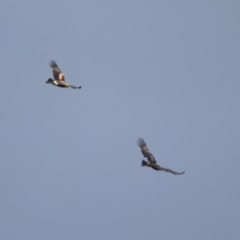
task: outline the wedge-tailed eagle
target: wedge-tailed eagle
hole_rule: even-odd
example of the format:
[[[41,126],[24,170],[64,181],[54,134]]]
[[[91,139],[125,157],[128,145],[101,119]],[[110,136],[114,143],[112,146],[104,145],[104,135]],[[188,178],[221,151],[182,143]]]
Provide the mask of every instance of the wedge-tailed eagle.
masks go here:
[[[148,162],[144,160],[142,160],[142,165],[140,166],[145,166],[153,168],[155,170],[163,171],[171,173],[175,175],[180,175],[186,173],[184,172],[177,172],[167,168],[162,167],[158,164],[153,155],[149,150],[145,142],[142,138],[139,138],[137,141],[138,146],[141,148],[141,151],[144,157],[147,158]]]
[[[52,84],[52,85],[60,87],[65,88],[80,89],[81,87],[82,86],[77,87],[69,84],[65,82],[64,74],[59,68],[55,61],[50,61],[50,66],[52,69],[53,74],[54,78],[54,80],[50,78],[45,82],[48,84]]]

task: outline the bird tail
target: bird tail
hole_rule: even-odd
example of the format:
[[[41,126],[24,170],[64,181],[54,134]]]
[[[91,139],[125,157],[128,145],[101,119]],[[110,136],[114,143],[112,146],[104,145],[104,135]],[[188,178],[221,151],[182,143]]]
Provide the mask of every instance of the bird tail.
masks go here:
[[[149,163],[144,160],[142,160],[142,165],[140,166],[149,166]]]
[[[48,83],[52,83],[54,80],[50,78],[45,82]]]

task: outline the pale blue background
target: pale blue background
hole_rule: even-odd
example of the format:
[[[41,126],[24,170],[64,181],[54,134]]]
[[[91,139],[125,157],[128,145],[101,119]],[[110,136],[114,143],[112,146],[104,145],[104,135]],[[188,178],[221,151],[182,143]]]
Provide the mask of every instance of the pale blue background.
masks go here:
[[[0,171],[0,239],[5,240],[147,240],[176,240],[240,240],[240,173],[240,107],[240,0],[223,0],[180,1],[174,0],[127,0],[115,1],[111,0],[59,1],[10,0],[1,2],[0,13],[1,86],[0,91],[1,112]],[[137,137],[143,137],[160,164],[177,171],[186,171],[185,175],[177,176],[140,167],[142,155],[136,143]],[[82,86],[81,90],[60,89],[44,83],[53,74],[48,64],[51,59],[56,61],[69,83]]]

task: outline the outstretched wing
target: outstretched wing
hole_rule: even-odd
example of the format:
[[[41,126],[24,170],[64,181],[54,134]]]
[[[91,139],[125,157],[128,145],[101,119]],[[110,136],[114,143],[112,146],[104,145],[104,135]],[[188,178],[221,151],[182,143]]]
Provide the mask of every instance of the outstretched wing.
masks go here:
[[[171,173],[175,175],[178,175],[185,174],[185,170],[184,172],[177,172],[167,168],[165,168],[158,166],[158,170],[159,170]]]
[[[138,146],[140,147],[142,152],[143,156],[147,158],[150,163],[155,164],[157,163],[153,155],[149,150],[147,147],[146,143],[145,142],[142,138],[139,138],[137,141]]]
[[[55,61],[51,61],[50,63],[50,67],[52,68],[53,75],[55,80],[58,80],[65,81],[64,77],[64,73],[58,68],[58,66]]]

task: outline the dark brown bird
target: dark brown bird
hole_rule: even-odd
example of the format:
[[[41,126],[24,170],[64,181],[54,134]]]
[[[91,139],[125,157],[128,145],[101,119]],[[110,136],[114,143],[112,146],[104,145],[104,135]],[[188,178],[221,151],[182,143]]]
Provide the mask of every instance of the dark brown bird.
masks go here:
[[[141,148],[141,151],[144,157],[147,158],[148,162],[144,160],[142,160],[142,165],[140,166],[145,166],[153,168],[155,170],[163,171],[171,173],[175,175],[180,175],[186,173],[184,172],[176,172],[170,169],[162,167],[161,166],[157,164],[157,162],[154,157],[152,153],[149,150],[145,142],[142,138],[139,138],[137,141],[138,146]]]
[[[52,84],[52,85],[60,87],[65,88],[80,89],[81,87],[82,86],[77,87],[69,84],[65,82],[64,74],[59,68],[55,61],[51,61],[50,64],[51,69],[52,67],[53,77],[54,75],[54,80],[50,78],[45,82],[48,84]]]

